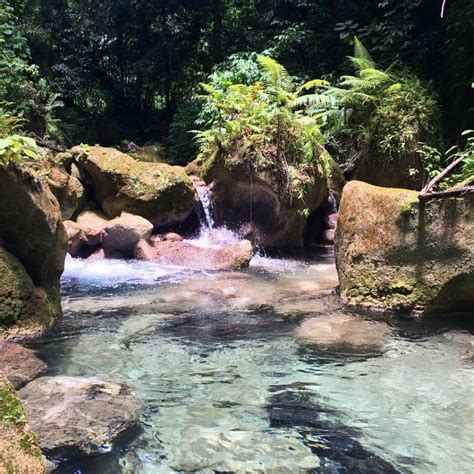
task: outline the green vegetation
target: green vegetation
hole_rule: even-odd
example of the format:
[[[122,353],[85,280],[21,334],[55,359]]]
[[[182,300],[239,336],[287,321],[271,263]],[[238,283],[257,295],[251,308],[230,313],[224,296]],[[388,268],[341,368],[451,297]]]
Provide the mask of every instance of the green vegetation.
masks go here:
[[[10,422],[16,425],[24,425],[27,421],[26,416],[23,408],[21,404],[13,391],[7,386],[0,386],[0,419],[6,422]]]
[[[263,55],[257,57],[260,68],[260,79],[249,85],[233,82],[229,79],[222,80],[222,75],[215,75],[213,83],[201,84],[206,93],[202,112],[209,117],[206,129],[196,132],[200,152],[199,159],[207,159],[221,153],[228,167],[240,166],[256,172],[269,171],[277,175],[282,185],[279,191],[291,197],[302,195],[306,186],[312,183],[312,167],[316,164],[322,165],[322,173],[330,174],[328,156],[322,147],[324,140],[318,126],[317,119],[294,109],[295,103],[305,90],[328,85],[327,81],[313,80],[297,87],[285,68],[272,58]]]

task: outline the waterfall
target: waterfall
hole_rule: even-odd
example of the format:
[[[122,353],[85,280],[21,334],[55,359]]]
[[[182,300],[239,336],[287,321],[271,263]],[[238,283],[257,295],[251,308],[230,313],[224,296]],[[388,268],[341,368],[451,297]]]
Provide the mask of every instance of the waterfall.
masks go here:
[[[199,236],[195,239],[191,241],[197,245],[202,246],[222,246],[234,244],[240,241],[238,235],[226,227],[224,226],[217,227],[214,218],[215,213],[214,212],[212,191],[208,185],[195,184],[195,188],[201,204],[201,212],[199,212],[200,226]]]

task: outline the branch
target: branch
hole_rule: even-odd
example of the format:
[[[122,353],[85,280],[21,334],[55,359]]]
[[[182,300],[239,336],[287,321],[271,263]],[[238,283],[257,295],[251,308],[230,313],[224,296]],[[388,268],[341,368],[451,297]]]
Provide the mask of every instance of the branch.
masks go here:
[[[436,199],[455,196],[460,195],[467,193],[474,193],[474,186],[465,186],[463,187],[458,187],[443,191],[434,192],[423,195],[421,193],[418,197],[421,202],[425,202],[431,199]]]
[[[424,196],[429,192],[431,188],[448,174],[460,163],[464,160],[465,156],[460,156],[455,160],[446,168],[429,182],[422,190],[420,193],[420,197]]]
[[[442,4],[440,17],[443,18],[444,18],[444,14],[446,2],[446,0],[443,0]]]
[[[53,151],[58,153],[63,152],[65,152],[67,149],[58,145],[44,141],[44,140],[35,137],[35,141],[38,146],[45,148],[47,148]]]

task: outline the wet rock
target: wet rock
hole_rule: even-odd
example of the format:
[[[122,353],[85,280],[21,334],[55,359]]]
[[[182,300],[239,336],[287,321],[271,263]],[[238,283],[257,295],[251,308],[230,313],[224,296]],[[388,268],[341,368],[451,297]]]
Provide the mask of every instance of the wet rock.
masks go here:
[[[134,254],[136,259],[150,261],[164,265],[173,265],[199,269],[215,270],[238,269],[248,267],[253,251],[251,243],[245,240],[238,243],[224,247],[203,247],[192,244],[186,241],[149,241],[142,240],[137,244]]]
[[[297,340],[305,344],[314,345],[322,348],[337,349],[343,350],[348,349],[360,351],[378,351],[383,349],[390,333],[390,329],[386,324],[374,321],[367,321],[354,316],[338,314],[327,316],[321,316],[304,321],[295,331],[295,335]]]
[[[118,216],[124,211],[144,217],[153,223],[156,227],[160,226],[171,225],[182,222],[188,217],[195,205],[195,195],[191,179],[187,175],[182,167],[158,163],[151,163],[141,162],[113,148],[93,147],[87,152],[76,146],[73,150],[76,154],[78,162],[88,173],[93,181],[92,185],[96,199],[108,217],[113,218]]]
[[[153,224],[144,218],[124,212],[122,212],[121,216],[108,222],[101,234],[101,241],[103,248],[107,251],[117,251],[127,255],[132,255],[135,247],[140,240],[146,240],[150,237],[153,230]]]
[[[13,388],[6,378],[0,373],[0,472],[4,473],[21,474],[19,473],[32,474],[42,474],[45,472],[41,458],[41,452],[37,445],[37,441],[31,430],[26,418],[24,409]]]
[[[334,245],[335,231],[334,229],[328,229],[322,232],[322,243],[328,245]]]
[[[176,233],[172,232],[168,232],[162,236],[163,240],[168,241],[172,241],[176,242],[179,241],[183,241],[184,239],[182,236]]]
[[[306,473],[319,467],[320,463],[318,457],[312,453],[310,449],[305,446],[297,432],[291,431],[280,432],[275,430],[268,430],[264,432],[254,431],[224,431],[220,429],[211,429],[189,428],[182,433],[181,442],[178,447],[176,458],[173,468],[178,471],[193,471],[210,469],[214,472],[280,473]]]
[[[99,380],[74,377],[60,376],[58,377],[42,377],[27,384],[19,393],[28,414],[32,428],[38,437],[40,448],[48,454],[61,456],[88,455],[107,451],[117,438],[136,423],[143,405],[134,398],[128,386]]]
[[[248,222],[252,222],[252,229],[248,228],[245,235],[251,236],[254,242],[266,248],[299,247],[303,246],[303,236],[307,219],[304,214],[315,212],[328,198],[328,181],[319,168],[313,164],[300,177],[307,185],[301,199],[290,199],[276,173],[266,172],[252,172],[237,164],[230,169],[225,163],[225,156],[216,156],[207,163],[200,159],[188,164],[187,171],[191,174],[199,174],[206,182],[211,184],[216,221],[218,226],[224,225],[237,232]],[[322,150],[315,150],[315,153],[322,153]]]
[[[474,194],[467,194],[463,197],[431,200],[421,206],[416,192],[403,189],[383,188],[352,180],[344,189],[339,215],[336,236],[336,260],[342,298],[350,304],[365,307],[428,313],[470,310],[474,307],[474,209]]]
[[[101,240],[101,235],[103,230],[108,223],[107,219],[104,215],[97,211],[85,211],[80,213],[77,219],[77,223],[81,228],[83,232],[84,238],[84,242],[86,245],[93,246],[100,244]]]
[[[82,246],[85,240],[85,236],[84,232],[79,224],[73,221],[67,220],[63,222],[68,238],[68,252],[71,256],[75,257],[79,255]]]
[[[336,227],[338,216],[338,214],[336,213],[331,213],[333,214],[326,215],[324,218],[324,223],[327,229],[335,229]]]
[[[30,315],[23,315],[22,322],[31,319],[31,326],[27,332],[31,330],[34,325],[39,332],[47,326],[61,314],[61,307],[59,290],[60,284],[59,280],[64,268],[64,262],[67,249],[67,237],[62,223],[61,214],[58,202],[51,192],[45,180],[27,169],[20,171],[13,168],[0,167],[0,237],[3,241],[3,247],[19,261],[36,288],[35,293],[45,295],[47,300],[41,311],[32,311]],[[3,275],[0,281],[5,281]]]
[[[96,248],[87,258],[88,261],[100,261],[106,259],[119,259],[119,260],[127,258],[127,256],[121,252],[113,249],[109,250],[104,249],[101,247]]]
[[[17,390],[32,380],[46,373],[47,369],[47,364],[40,360],[33,351],[14,343],[0,342],[0,373],[3,373]]]

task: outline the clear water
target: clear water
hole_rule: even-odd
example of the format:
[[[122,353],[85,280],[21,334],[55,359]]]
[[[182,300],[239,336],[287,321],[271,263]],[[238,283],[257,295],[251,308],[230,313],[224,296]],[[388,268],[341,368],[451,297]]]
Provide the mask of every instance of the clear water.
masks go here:
[[[304,318],[320,314],[338,314],[345,311],[331,291],[337,280],[331,253],[306,259],[273,259],[256,256],[247,271],[208,273],[138,262],[109,261],[90,262],[68,259],[63,279],[64,317],[55,332],[36,345],[41,357],[49,363],[51,374],[95,376],[127,382],[146,406],[140,422],[141,430],[122,442],[110,453],[91,460],[65,460],[59,472],[110,473],[165,473],[181,471],[214,472],[195,454],[205,452],[209,459],[230,458],[239,472],[307,472],[317,454],[322,465],[313,472],[336,473],[357,472],[472,473],[473,419],[473,354],[472,323],[463,318],[438,318],[423,322],[405,321],[392,317],[383,319],[392,332],[382,351],[352,351],[345,347],[329,350],[303,346],[296,341],[293,332]],[[232,441],[209,448],[209,441],[225,435]]]

